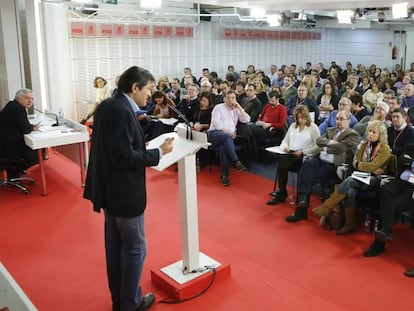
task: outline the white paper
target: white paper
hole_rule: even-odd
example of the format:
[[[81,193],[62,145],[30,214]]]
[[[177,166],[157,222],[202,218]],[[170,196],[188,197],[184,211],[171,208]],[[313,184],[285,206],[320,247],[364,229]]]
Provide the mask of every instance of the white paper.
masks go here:
[[[370,184],[370,180],[371,174],[367,172],[354,171],[351,176],[355,179],[360,181],[368,185]]]

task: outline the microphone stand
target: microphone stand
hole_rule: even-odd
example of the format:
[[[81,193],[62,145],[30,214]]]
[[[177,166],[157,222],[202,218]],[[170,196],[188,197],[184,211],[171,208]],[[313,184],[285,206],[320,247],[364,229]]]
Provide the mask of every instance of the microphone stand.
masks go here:
[[[187,127],[186,136],[187,139],[193,140],[192,129],[190,122],[181,111],[179,111],[176,107],[172,105],[167,102],[167,106],[177,114],[179,118],[180,118],[183,120]]]

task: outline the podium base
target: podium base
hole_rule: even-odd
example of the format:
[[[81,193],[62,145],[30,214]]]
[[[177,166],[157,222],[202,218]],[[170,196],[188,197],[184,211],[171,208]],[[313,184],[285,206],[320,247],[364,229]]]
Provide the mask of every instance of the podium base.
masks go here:
[[[225,265],[218,262],[202,253],[200,253],[200,267],[203,268],[203,272],[198,272],[186,274],[183,274],[182,270],[183,264],[181,260],[159,270],[151,270],[151,280],[154,285],[164,291],[177,300],[185,299],[193,296],[205,289],[209,282],[213,276],[213,272],[209,269],[204,269],[205,266],[214,267],[216,276],[215,277],[214,284],[230,276],[231,269],[229,264]]]

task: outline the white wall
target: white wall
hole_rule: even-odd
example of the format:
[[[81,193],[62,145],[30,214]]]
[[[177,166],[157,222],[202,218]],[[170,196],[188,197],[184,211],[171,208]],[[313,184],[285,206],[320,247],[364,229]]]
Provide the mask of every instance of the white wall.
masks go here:
[[[24,87],[24,77],[23,62],[21,50],[21,42],[19,32],[20,27],[19,22],[17,4],[14,0],[2,0],[0,3],[0,27],[1,31],[0,36],[0,108],[2,108],[8,101],[14,97],[16,91]]]
[[[217,22],[202,22],[194,28],[194,38],[165,38],[71,37],[69,29],[70,22],[64,20],[65,10],[54,5],[53,9],[46,8],[44,13],[45,41],[44,46],[47,59],[47,83],[50,105],[59,105],[64,108],[67,116],[76,119],[83,115],[79,108],[82,103],[93,101],[95,97],[95,91],[92,80],[99,75],[105,77],[112,86],[114,77],[132,65],[142,66],[153,72],[156,78],[162,75],[170,77],[182,77],[184,67],[191,67],[195,76],[200,76],[202,68],[207,67],[224,77],[228,65],[232,63],[238,71],[252,64],[268,73],[271,64],[281,65],[294,63],[302,67],[308,60],[313,63],[322,62],[328,67],[331,61],[335,60],[339,65],[344,66],[346,61],[351,61],[355,66],[359,63],[367,65],[374,63],[381,67],[390,67],[394,64],[391,58],[391,48],[388,43],[393,41],[393,30],[371,30],[317,29],[313,31],[322,33],[321,40],[270,40],[266,39],[234,40],[224,38],[224,28]],[[71,90],[71,94],[67,94],[66,90]]]
[[[414,63],[414,31],[407,31],[406,36],[406,66],[408,69],[410,65],[413,61]]]

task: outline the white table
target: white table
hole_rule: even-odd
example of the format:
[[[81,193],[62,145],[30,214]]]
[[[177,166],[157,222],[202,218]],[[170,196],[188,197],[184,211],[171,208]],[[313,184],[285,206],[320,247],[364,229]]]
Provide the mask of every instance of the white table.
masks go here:
[[[41,123],[40,131],[33,131],[32,133],[24,135],[24,139],[27,146],[34,150],[37,150],[40,171],[41,179],[41,189],[42,195],[47,195],[45,171],[42,153],[42,148],[46,148],[74,144],[79,144],[79,157],[81,180],[81,185],[83,186],[85,182],[85,171],[86,163],[85,159],[88,152],[87,145],[86,143],[89,141],[89,134],[85,126],[72,120],[64,118],[64,126],[51,127],[51,123],[57,121],[53,118],[49,118],[48,113],[38,118]],[[31,123],[37,123],[36,119]]]

